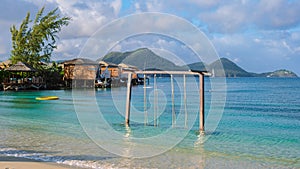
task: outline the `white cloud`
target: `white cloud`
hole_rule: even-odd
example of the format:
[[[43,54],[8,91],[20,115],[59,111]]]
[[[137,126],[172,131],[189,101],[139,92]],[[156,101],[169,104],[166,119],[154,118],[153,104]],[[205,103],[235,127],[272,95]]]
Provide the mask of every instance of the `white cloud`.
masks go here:
[[[71,22],[67,27],[62,30],[61,36],[66,38],[83,37],[91,36],[93,33],[113,19],[116,18],[120,11],[122,3],[121,0],[116,0],[111,2],[92,0],[82,1],[78,0],[68,1],[52,0],[49,2],[57,4],[63,16],[68,16],[72,18]]]
[[[300,53],[299,46],[295,45],[295,42],[293,33],[284,32],[280,31],[275,32],[271,31],[262,31],[254,34],[245,34],[241,33],[232,35],[232,34],[220,36],[215,36],[212,41],[221,57],[226,57],[239,64],[240,66],[248,71],[255,72],[260,72],[273,71],[276,69],[280,69],[285,68],[290,69],[285,65],[291,65],[290,70],[291,69],[299,74],[299,69],[297,70],[294,65],[294,61],[298,58]],[[299,44],[300,40],[297,43]]]
[[[203,1],[195,0],[184,1],[180,0],[174,0],[170,1],[164,0],[139,0],[129,1],[115,0],[111,1],[103,0],[70,0],[66,1],[60,0],[14,0],[5,2],[0,9],[0,55],[4,56],[9,56],[10,46],[10,36],[9,27],[13,24],[19,24],[25,16],[27,11],[31,12],[33,16],[40,7],[46,6],[46,12],[58,6],[62,16],[71,16],[72,20],[69,26],[63,28],[58,43],[58,48],[55,52],[55,57],[75,58],[78,54],[88,38],[100,28],[123,14],[129,14],[145,12],[160,12],[173,14],[184,18],[191,22],[196,23],[199,28],[203,29],[216,47],[221,56],[227,57],[237,62],[248,70],[253,71],[262,71],[278,67],[282,64],[289,65],[296,64],[289,61],[300,57],[300,19],[299,15],[300,7],[300,1],[288,0],[258,0],[254,1],[248,0],[230,0],[226,1],[216,0]],[[178,23],[168,19],[159,17],[155,20],[141,17],[136,19],[128,24],[120,23],[119,27],[113,29],[103,34],[100,39],[93,39],[93,43],[89,45],[90,51],[86,51],[86,55],[98,57],[102,50],[106,50],[113,45],[115,50],[128,50],[135,49],[139,47],[152,47],[160,49],[165,49],[178,55],[184,55],[184,48],[189,48],[163,38],[159,40],[154,38],[148,40],[136,39],[118,44],[121,39],[116,39],[120,33],[126,34],[131,32],[144,30],[146,33],[153,26],[166,34],[171,30],[185,30],[183,22]],[[201,44],[203,39],[198,39],[182,31],[177,37],[192,42],[190,47],[200,50],[207,47]],[[10,9],[19,8],[15,11]],[[101,44],[107,44],[106,46],[101,46]],[[264,62],[268,59],[268,63]],[[297,70],[299,75],[300,70]]]
[[[58,44],[58,48],[54,51],[57,52],[65,52],[73,50],[80,47],[84,44],[84,40],[82,39],[68,39],[64,40],[61,40]]]
[[[122,5],[122,1],[120,0],[116,0],[112,2],[110,6],[112,7],[114,11],[114,15],[117,16],[118,16],[119,13]]]
[[[261,41],[262,40],[258,38],[254,38],[253,41],[257,43],[260,43]]]
[[[141,12],[140,4],[136,2],[134,5],[135,8],[137,12]]]
[[[239,58],[235,58],[234,57],[233,62],[237,63],[241,60]]]
[[[291,52],[294,52],[290,46],[289,46],[285,40],[283,40],[282,43],[283,46],[286,47],[287,50]]]
[[[296,41],[300,41],[300,32],[292,32],[291,35],[291,39]]]
[[[208,29],[212,32],[229,33],[233,33],[242,31],[247,30],[249,25],[251,26],[252,22],[252,16],[255,10],[254,9],[254,5],[252,1],[226,1],[226,3],[222,4],[221,3],[215,6],[210,10],[203,11],[198,13],[199,19],[203,21],[207,24]]]
[[[257,25],[263,28],[270,29],[280,29],[292,27],[298,25],[299,25],[300,19],[299,17],[300,3],[299,1],[274,0],[271,1],[269,0],[260,0],[255,9],[256,11],[254,16],[255,22]]]
[[[192,4],[194,4],[198,6],[198,7],[205,8],[209,8],[214,7],[220,3],[222,1],[220,0],[202,0],[204,1],[198,0],[190,0],[189,2]]]

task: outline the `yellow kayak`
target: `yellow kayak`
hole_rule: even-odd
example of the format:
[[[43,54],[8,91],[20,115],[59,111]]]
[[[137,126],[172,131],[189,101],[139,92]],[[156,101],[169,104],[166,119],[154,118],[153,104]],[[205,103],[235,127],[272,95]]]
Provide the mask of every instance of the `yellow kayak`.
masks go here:
[[[43,96],[41,97],[36,97],[36,100],[57,100],[60,98],[56,96]]]

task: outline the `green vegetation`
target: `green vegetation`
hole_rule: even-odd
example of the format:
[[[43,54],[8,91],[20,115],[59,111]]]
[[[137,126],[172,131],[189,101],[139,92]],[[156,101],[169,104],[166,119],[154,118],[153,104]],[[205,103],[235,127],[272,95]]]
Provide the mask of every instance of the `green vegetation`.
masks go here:
[[[62,17],[62,19],[58,13],[57,15],[57,8],[51,11],[43,17],[44,7],[39,10],[30,28],[29,24],[33,21],[30,20],[30,15],[29,11],[25,17],[18,30],[14,24],[10,29],[12,37],[12,45],[11,58],[13,65],[19,61],[26,63],[30,65],[39,70],[43,69],[40,63],[43,62],[49,62],[51,55],[53,51],[56,47],[56,39],[58,38],[57,34],[61,31],[62,26],[68,25],[70,18],[68,17]]]
[[[221,59],[216,61],[212,63],[208,66],[210,71],[215,73],[214,76],[224,76],[224,73],[226,77],[252,77],[255,75],[253,74],[248,72],[243,69],[237,65],[233,62],[226,58],[221,58]],[[224,72],[223,71],[221,70],[224,70]]]
[[[0,71],[0,85],[4,80],[4,78],[8,76],[8,72],[1,70]],[[0,86],[1,88],[1,84]],[[0,90],[1,90],[1,89],[0,88]]]
[[[130,54],[128,53],[133,53],[131,52],[122,53],[120,52],[112,52],[110,53],[109,53],[106,55],[105,56],[102,60],[108,62],[118,64],[122,63],[122,61]]]
[[[45,65],[43,70],[40,70],[40,74],[42,74],[42,76],[45,81],[47,85],[47,89],[54,89],[58,88],[62,86],[64,86],[63,77],[63,68],[57,64],[57,63],[53,61],[54,62],[50,63],[46,66]]]
[[[37,70],[34,76],[41,76],[46,81],[48,88],[54,88],[62,83],[62,75],[63,71],[61,67],[58,67],[56,63],[50,64],[51,56],[54,49],[57,48],[56,43],[58,38],[58,34],[61,30],[63,26],[67,26],[71,18],[67,17],[61,17],[57,12],[58,8],[55,9],[44,15],[44,7],[38,11],[33,22],[30,18],[30,13],[28,12],[25,18],[22,22],[18,29],[13,25],[10,30],[12,37],[12,47],[10,60],[11,60],[13,65],[19,61],[27,64],[31,66]],[[23,72],[22,76],[26,76]],[[6,74],[1,77],[6,77]]]
[[[205,68],[209,66],[202,62],[197,62],[195,63],[190,64],[186,65],[190,68],[188,69],[199,71],[204,71],[207,69]]]
[[[297,77],[297,75],[293,72],[288,70],[282,69],[281,70],[277,70],[273,72],[269,72],[260,74],[259,75],[263,77]]]

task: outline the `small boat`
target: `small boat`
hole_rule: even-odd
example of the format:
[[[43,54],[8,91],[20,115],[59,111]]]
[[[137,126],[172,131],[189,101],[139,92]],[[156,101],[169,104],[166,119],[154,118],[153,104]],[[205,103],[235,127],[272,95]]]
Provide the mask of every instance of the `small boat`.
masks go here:
[[[40,97],[36,97],[36,100],[57,100],[60,98],[56,96],[42,96]]]

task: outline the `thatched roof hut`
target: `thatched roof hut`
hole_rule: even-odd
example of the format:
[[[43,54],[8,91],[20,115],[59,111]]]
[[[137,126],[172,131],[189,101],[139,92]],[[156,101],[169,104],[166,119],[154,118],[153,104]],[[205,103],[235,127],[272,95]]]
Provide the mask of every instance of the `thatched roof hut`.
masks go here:
[[[31,66],[25,63],[18,61],[20,62],[18,62],[15,64],[5,69],[6,71],[15,72],[35,72],[36,70]]]
[[[95,61],[89,60],[91,59],[81,58],[75,58],[77,59],[68,60],[63,62],[64,65],[75,65],[73,64],[80,65],[97,65],[97,62]]]

